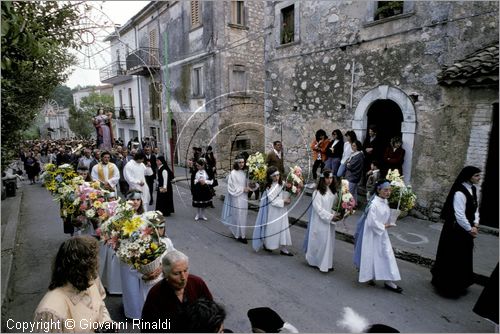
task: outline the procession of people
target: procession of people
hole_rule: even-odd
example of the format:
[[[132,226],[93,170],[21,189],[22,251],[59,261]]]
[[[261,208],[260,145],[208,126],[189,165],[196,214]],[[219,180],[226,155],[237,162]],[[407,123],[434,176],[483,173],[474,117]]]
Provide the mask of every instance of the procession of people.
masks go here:
[[[127,201],[134,211],[132,218],[148,219],[146,213],[157,212],[162,218],[151,225],[156,230],[163,231],[158,240],[165,246],[164,251],[158,258],[156,269],[147,274],[142,274],[128,264],[120,260],[111,244],[101,240],[98,250],[81,235],[95,235],[99,226],[89,229],[72,226],[70,242],[79,243],[99,259],[99,265],[84,269],[91,271],[92,281],[77,289],[88,291],[96,298],[106,289],[108,293],[122,295],[125,317],[132,319],[179,319],[178,326],[187,326],[181,321],[186,316],[183,310],[205,299],[213,303],[214,297],[201,277],[189,274],[188,256],[174,249],[173,242],[165,235],[166,217],[175,218],[173,191],[174,174],[164,155],[154,155],[149,145],[130,150],[117,145],[104,149],[100,138],[98,142],[89,141],[29,142],[20,154],[33,184],[38,181],[33,173],[33,166],[37,160],[43,173],[45,164],[70,165],[87,182],[96,182],[107,192],[105,202]],[[403,151],[400,138],[393,138],[379,161],[373,141],[361,144],[352,130],[343,134],[337,129],[332,132],[332,141],[321,128],[316,134],[310,149],[313,153],[313,181],[307,188],[313,188],[303,249],[306,263],[324,273],[335,271],[335,224],[347,213],[340,208],[343,200],[341,180],[345,180],[356,207],[361,207],[363,201],[357,194],[358,185],[365,189],[361,181],[366,180],[367,202],[355,235],[354,264],[359,273],[358,282],[373,285],[380,280],[385,288],[396,293],[403,293],[403,288],[397,283],[401,278],[387,230],[392,227],[388,199],[391,193],[391,182],[382,176],[389,168],[402,171]],[[233,238],[246,245],[251,238],[251,247],[257,252],[261,250],[271,253],[276,250],[283,256],[293,256],[288,211],[294,200],[293,193],[286,188],[294,185],[285,169],[282,141],[275,141],[265,159],[266,167],[265,182],[250,179],[248,168],[248,155],[237,155],[226,179],[220,220],[229,230]],[[474,167],[466,167],[453,186],[443,209],[445,224],[439,245],[436,262],[432,270],[433,283],[439,291],[456,287],[451,293],[459,294],[471,284],[472,262],[471,247],[478,225],[477,201],[473,184],[478,183],[480,171]],[[191,182],[192,206],[197,209],[193,220],[200,223],[208,220],[207,209],[212,207],[217,185],[216,160],[211,145],[204,154],[201,148],[193,148],[193,157],[186,163],[191,169]],[[59,303],[56,292],[52,292],[39,304],[34,320],[64,319],[64,315],[49,310],[45,304]],[[249,193],[260,191],[259,209],[254,225],[249,220],[248,213]],[[94,318],[101,322],[112,322],[105,307]],[[75,281],[68,280],[53,288],[64,286],[79,284]],[[33,158],[35,152],[45,152],[46,159]],[[64,218],[66,234],[72,220]],[[373,126],[370,130],[370,139],[376,136]],[[64,256],[65,247],[61,246],[59,258]],[[451,279],[459,275],[462,281]],[[102,136],[108,135],[105,128]]]

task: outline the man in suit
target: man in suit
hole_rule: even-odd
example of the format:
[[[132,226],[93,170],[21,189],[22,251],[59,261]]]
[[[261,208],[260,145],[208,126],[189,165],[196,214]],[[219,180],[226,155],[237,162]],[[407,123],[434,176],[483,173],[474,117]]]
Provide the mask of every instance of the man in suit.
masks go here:
[[[144,148],[144,154],[145,156],[144,163],[147,167],[151,167],[152,171],[153,169],[153,174],[149,176],[145,176],[146,182],[148,186],[150,194],[150,200],[149,205],[153,205],[153,199],[154,181],[156,177],[157,167],[156,161],[156,157],[153,153],[152,155],[152,150],[151,146],[147,145]]]
[[[274,141],[273,144],[273,150],[267,153],[266,162],[267,168],[271,167],[272,166],[276,167],[282,176],[283,178],[284,172],[284,165],[283,158],[282,145],[281,141]]]

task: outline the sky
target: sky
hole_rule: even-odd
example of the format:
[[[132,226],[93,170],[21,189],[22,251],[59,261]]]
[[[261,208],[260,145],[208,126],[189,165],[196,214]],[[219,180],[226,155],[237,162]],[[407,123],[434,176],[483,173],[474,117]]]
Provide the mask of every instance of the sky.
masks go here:
[[[97,10],[91,16],[92,19],[103,23],[106,28],[97,32],[99,40],[108,33],[113,31],[112,27],[113,23],[122,25],[125,23],[150,2],[148,1],[89,1]],[[94,63],[72,67],[73,72],[64,84],[72,88],[78,85],[82,86],[93,85],[100,85],[99,74],[99,69],[91,70],[86,68],[97,68],[102,67],[111,61],[110,54],[106,50],[101,53],[110,60],[101,59]],[[97,48],[92,44],[91,47],[82,49],[83,52],[93,54]],[[84,60],[89,58],[81,56],[79,58]],[[109,43],[103,44],[109,46]],[[111,21],[112,23],[106,22]]]

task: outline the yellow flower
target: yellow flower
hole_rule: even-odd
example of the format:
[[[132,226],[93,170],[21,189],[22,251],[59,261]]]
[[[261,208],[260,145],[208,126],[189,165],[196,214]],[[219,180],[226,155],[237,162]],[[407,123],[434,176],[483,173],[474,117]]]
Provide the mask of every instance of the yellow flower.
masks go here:
[[[154,242],[152,242],[150,246],[150,248],[154,251],[158,249],[158,245]]]
[[[97,209],[102,207],[102,202],[98,201],[94,201],[93,204],[94,207],[97,208]]]
[[[122,230],[124,234],[124,236],[128,236],[138,229],[141,224],[140,217],[139,219],[139,223],[137,223],[137,221],[134,217],[134,219],[126,221],[123,225]]]
[[[97,199],[97,194],[95,193],[90,193],[89,196],[90,199],[93,200]]]
[[[151,254],[151,250],[149,249],[148,248],[145,252],[145,254],[150,255]]]

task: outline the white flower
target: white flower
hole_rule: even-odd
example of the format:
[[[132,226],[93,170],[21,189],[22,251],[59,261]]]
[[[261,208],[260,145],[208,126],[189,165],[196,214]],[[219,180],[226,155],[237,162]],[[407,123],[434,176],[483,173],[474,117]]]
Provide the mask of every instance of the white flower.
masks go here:
[[[345,193],[347,194],[343,194],[342,197],[342,201],[345,202],[349,202],[353,197],[351,193]]]
[[[90,210],[86,210],[85,213],[86,217],[91,218],[95,216],[95,214],[96,214],[94,209],[88,209]]]
[[[297,192],[297,187],[296,186],[292,186],[292,193],[296,194],[295,193]]]

